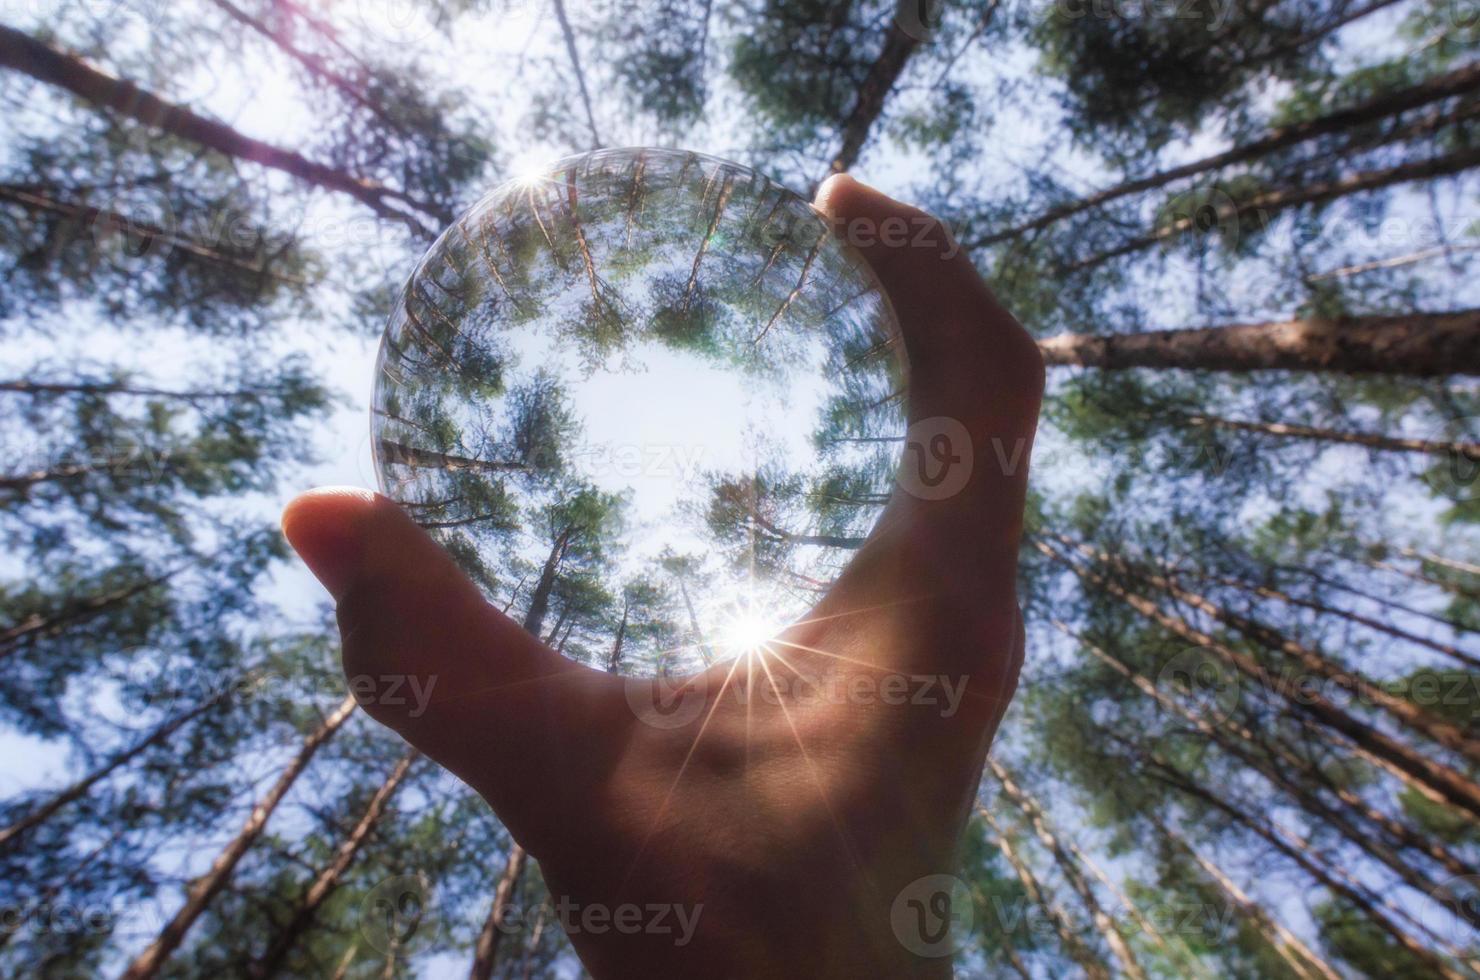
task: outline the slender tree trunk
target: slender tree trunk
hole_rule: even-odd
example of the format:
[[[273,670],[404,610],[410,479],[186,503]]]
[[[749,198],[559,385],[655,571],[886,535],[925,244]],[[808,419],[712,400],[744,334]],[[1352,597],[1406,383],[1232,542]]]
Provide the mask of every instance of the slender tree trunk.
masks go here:
[[[1441,313],[1414,313],[1406,315],[1322,318],[1112,335],[1065,334],[1039,341],[1039,348],[1048,365],[1090,367],[1111,370],[1145,367],[1233,372],[1283,370],[1353,374],[1368,373],[1430,377],[1480,374],[1480,309]]]
[[[525,945],[521,975],[523,980],[531,980],[532,974],[534,953],[538,950],[544,931],[547,925],[547,908],[542,905],[537,915],[536,920],[528,941]]]
[[[1459,583],[1432,576],[1422,571],[1407,569],[1395,564],[1378,560],[1372,560],[1367,563],[1373,568],[1394,573],[1410,579],[1421,584],[1436,588],[1454,595],[1473,598],[1480,597],[1480,592]]]
[[[451,472],[467,471],[493,473],[523,472],[529,468],[524,462],[477,459],[450,453],[442,453],[381,439],[377,442],[381,460],[385,463],[419,468],[438,469]]]
[[[1347,432],[1289,423],[1245,421],[1196,414],[1174,415],[1170,418],[1196,428],[1210,428],[1253,433],[1285,438],[1297,438],[1358,446],[1376,450],[1465,457],[1480,464],[1480,443],[1397,437],[1374,433]]]
[[[1332,661],[1320,651],[1302,644],[1266,624],[1234,612],[1200,594],[1182,587],[1170,578],[1133,567],[1129,562],[1075,541],[1067,536],[1055,534],[1057,540],[1091,558],[1110,564],[1119,571],[1192,607],[1242,634],[1267,649],[1281,653],[1308,672],[1354,694],[1363,702],[1386,713],[1396,721],[1480,765],[1480,739],[1473,738],[1461,727],[1407,699],[1390,693],[1365,677]]]
[[[836,174],[849,170],[857,160],[873,129],[883,112],[886,103],[921,41],[901,28],[897,18],[891,18],[882,48],[859,86],[856,99],[839,129],[840,148],[829,166],[829,173]]]
[[[403,135],[407,134],[405,127],[385,112],[384,107],[367,96],[368,86],[364,78],[353,80],[336,71],[321,57],[298,47],[289,33],[271,26],[228,0],[209,0],[229,16],[266,39],[320,82],[336,90],[347,99],[372,113],[389,128]]]
[[[1430,639],[1357,612],[1298,597],[1269,586],[1257,585],[1236,579],[1202,576],[1207,580],[1256,595],[1352,622],[1401,641],[1428,648],[1454,660],[1469,669],[1480,670],[1480,658],[1455,646]]]
[[[594,116],[592,104],[575,37],[563,0],[551,0],[560,26],[564,43],[578,87],[591,135],[593,149],[603,147]]]
[[[87,794],[97,783],[131,762],[146,750],[168,738],[181,728],[220,704],[220,698],[216,697],[206,701],[192,709],[165,722],[156,728],[147,736],[126,750],[111,757],[108,761],[57,793],[16,821],[0,831],[0,848],[3,848],[31,829],[44,822],[58,811]]]
[[[625,636],[629,619],[630,607],[630,601],[624,599],[622,614],[612,647],[608,657],[607,668],[608,672],[614,674],[619,672],[622,659]]]
[[[1326,135],[1360,127],[1407,110],[1480,89],[1480,65],[1471,64],[1405,88],[1381,94],[1366,101],[1307,120],[1273,128],[1260,138],[1192,162],[1121,183],[1083,198],[1050,209],[1030,220],[965,243],[969,249],[990,246],[1049,226],[1069,217],[1128,196],[1156,189],[1176,181],[1243,163]]]
[[[1200,594],[1184,588],[1166,577],[1133,569],[1127,563],[1099,552],[1098,557],[1114,564],[1122,571],[1211,617],[1270,650],[1283,654],[1306,671],[1356,695],[1359,700],[1387,714],[1395,721],[1480,765],[1480,740],[1470,736],[1465,729],[1405,698],[1392,694],[1363,676],[1332,661],[1322,652],[1298,642],[1266,624],[1234,612]]]
[[[1469,575],[1480,576],[1480,566],[1475,564],[1420,551],[1410,547],[1402,547],[1398,549],[1400,555],[1425,563],[1433,564]]]
[[[605,310],[614,315],[615,311],[605,294],[606,285],[598,274],[591,249],[578,213],[578,193],[575,181],[577,175],[572,171],[567,174],[567,212],[575,238],[586,272],[594,309],[599,312]]]
[[[306,158],[299,154],[246,136],[228,126],[171,103],[129,82],[100,72],[81,59],[62,52],[22,32],[0,24],[0,67],[12,69],[175,137],[230,157],[281,171],[313,186],[350,195],[383,218],[402,222],[422,239],[431,239],[432,232],[419,216],[431,217],[439,226],[450,223],[450,216],[407,195]]]
[[[818,239],[810,251],[799,274],[797,283],[774,312],[764,327],[751,342],[752,348],[757,347],[774,326],[788,310],[806,286],[815,260],[830,233],[825,232]]]
[[[1017,852],[1004,830],[986,808],[978,805],[978,813],[993,832],[998,849],[1013,868],[1029,900],[1043,909],[1053,926],[1064,949],[1073,960],[1081,966],[1089,980],[1111,980],[1111,971],[1092,949],[1085,944],[1064,918],[1061,911],[1053,905],[1029,867]]]
[[[522,625],[525,630],[538,637],[543,627],[543,622],[548,610],[549,600],[561,565],[569,547],[572,530],[567,527],[554,541],[535,588],[532,593]]]
[[[1318,819],[1339,823],[1353,831],[1346,836],[1405,877],[1414,871],[1410,864],[1397,858],[1389,860],[1372,851],[1365,836],[1357,833],[1339,814],[1332,816],[1332,808],[1290,777],[1290,773],[1302,774],[1333,794],[1351,812],[1385,833],[1396,843],[1428,857],[1455,877],[1477,875],[1477,869],[1431,836],[1422,834],[1375,808],[1350,789],[1330,780],[1320,769],[1296,754],[1278,739],[1267,745],[1251,729],[1231,718],[1214,723],[1163,692],[1154,682],[1099,646],[1072,632],[1062,621],[1053,620],[1055,626],[1161,706],[1192,724],[1198,731],[1265,777],[1270,784],[1284,787],[1305,809]],[[1270,752],[1276,757],[1269,761],[1263,753]]]
[[[1402,267],[1426,261],[1433,258],[1450,257],[1455,254],[1480,250],[1480,246],[1452,245],[1445,245],[1383,259],[1367,261],[1337,268],[1304,277],[1304,282],[1311,283],[1356,276],[1364,273]]]
[[[347,945],[344,953],[336,965],[335,970],[330,980],[344,980],[359,950],[359,942],[357,938]]]
[[[305,740],[297,753],[265,796],[258,801],[238,834],[215,859],[207,872],[188,885],[184,904],[144,951],[135,958],[122,975],[122,980],[146,980],[155,976],[195,922],[229,881],[237,865],[259,836],[270,817],[320,748],[334,735],[357,708],[352,694],[346,697]]]
[[[720,193],[710,221],[697,249],[692,263],[690,275],[686,285],[684,298],[681,308],[686,314],[690,308],[694,293],[697,287],[702,261],[717,230],[732,193],[734,179],[733,175],[727,173],[723,180]]]
[[[1281,698],[1295,710],[1341,734],[1359,748],[1388,761],[1474,817],[1480,817],[1480,786],[1453,767],[1418,751],[1350,714],[1319,692],[1304,690],[1269,672],[1248,654],[1229,647],[1208,634],[1165,612],[1154,602],[1126,589],[1114,581],[1085,568],[1038,542],[1036,546],[1051,558],[1064,564],[1088,584],[1103,590],[1143,616],[1185,640],[1215,653],[1241,674],[1255,682],[1260,688]]]
[[[1211,979],[1211,975],[1184,941],[1180,941],[1174,950],[1172,941],[1155,925],[1101,867],[1069,839],[1065,838],[1063,842],[1073,858],[1089,870],[1092,875],[1108,889],[1120,905],[1128,911],[1138,926],[1147,936],[1169,963],[1177,964],[1194,975]]]
[[[698,619],[696,609],[694,605],[685,580],[682,576],[678,576],[679,591],[684,603],[696,643],[706,666],[712,665],[715,659]]]
[[[25,640],[43,635],[53,635],[69,627],[83,623],[151,589],[164,584],[188,566],[180,565],[160,576],[147,579],[113,591],[80,599],[59,612],[49,615],[32,614],[19,622],[0,631],[0,660],[15,653]]]
[[[1476,631],[1462,624],[1427,611],[1421,610],[1397,601],[1390,595],[1380,595],[1360,589],[1348,583],[1305,567],[1284,565],[1275,567],[1280,571],[1297,573],[1326,588],[1340,591],[1407,616],[1427,620],[1454,633],[1472,633]]]
[[[476,942],[469,980],[489,980],[497,964],[499,944],[512,906],[513,897],[525,871],[527,855],[523,847],[512,842],[504,872],[496,888],[493,904]],[[568,527],[556,538],[533,593],[522,624],[525,630],[536,636],[541,632],[548,607],[548,601],[570,541],[572,531]]]
[[[298,285],[307,283],[302,277],[283,275],[267,268],[266,257],[247,252],[233,251],[212,243],[195,240],[176,230],[167,229],[132,216],[86,204],[60,200],[37,189],[0,184],[0,200],[13,203],[33,213],[46,213],[73,223],[80,229],[96,228],[116,231],[147,240],[150,244],[157,242],[216,266],[248,274],[253,277]]]
[[[1480,147],[1468,147],[1445,154],[1412,161],[1375,171],[1359,172],[1328,181],[1313,181],[1254,194],[1241,201],[1220,205],[1214,212],[1219,223],[1248,216],[1257,216],[1263,221],[1290,209],[1308,205],[1316,205],[1350,195],[1413,181],[1430,180],[1463,172],[1480,164]],[[1134,237],[1114,248],[1069,265],[1065,271],[1071,273],[1083,272],[1117,258],[1136,253],[1181,236],[1195,229],[1202,220],[1201,216],[1183,218],[1141,236]]]
[[[476,942],[474,959],[468,980],[489,980],[497,964],[498,950],[502,934],[507,925],[514,894],[525,870],[527,855],[524,849],[517,844],[512,844],[505,868],[496,889],[493,905]]]
[[[125,382],[54,382],[17,378],[9,380],[0,380],[0,392],[36,397],[48,395],[75,395],[98,396],[115,395],[183,401],[190,403],[220,399],[231,400],[244,400],[285,395],[287,391],[270,387],[231,389],[166,389],[132,385]]]
[[[255,977],[270,977],[278,974],[286,958],[303,934],[311,928],[323,904],[339,886],[341,880],[384,816],[387,805],[420,755],[414,748],[403,756],[386,779],[375,792],[360,819],[337,849],[330,863],[318,874],[300,899],[290,918],[276,933],[269,948],[262,958],[252,965],[250,971]]]
[[[1169,828],[1159,825],[1162,836],[1193,859],[1215,884],[1233,903],[1241,915],[1263,935],[1267,944],[1286,962],[1297,975],[1308,980],[1344,980],[1336,970],[1279,921],[1271,916],[1233,881],[1223,870],[1196,850],[1183,838]]]
[[[1042,809],[1033,798],[1026,793],[999,762],[989,756],[987,764],[1009,798],[1024,814],[1038,839],[1053,857],[1061,873],[1087,910],[1096,929],[1119,963],[1124,974],[1134,980],[1146,980],[1146,975],[1125,939],[1100,903],[1092,888],[1081,872],[1077,864],[1052,830]]]
[[[154,452],[145,451],[129,452],[112,457],[90,460],[84,463],[65,463],[27,472],[0,475],[0,490],[21,497],[35,487],[47,483],[70,483],[92,476],[109,473],[120,474],[131,468],[142,466],[156,471],[167,469],[189,455],[186,451]]]
[[[1288,840],[1284,834],[1276,831],[1192,779],[1153,754],[1152,760],[1158,769],[1167,774],[1165,780],[1170,785],[1222,812],[1275,848],[1330,893],[1347,901],[1373,924],[1438,976],[1448,980],[1466,980],[1465,976],[1402,929],[1375,905],[1364,889],[1354,886],[1339,878],[1314,858],[1308,846]]]

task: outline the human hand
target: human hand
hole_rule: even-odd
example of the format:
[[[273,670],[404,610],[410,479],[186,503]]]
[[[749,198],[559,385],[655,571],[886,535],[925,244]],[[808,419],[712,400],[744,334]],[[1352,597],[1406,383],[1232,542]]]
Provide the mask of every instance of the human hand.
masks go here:
[[[575,664],[549,649],[488,603],[442,549],[391,501],[364,491],[320,489],[293,500],[282,520],[287,537],[337,601],[346,675],[431,691],[425,705],[403,698],[364,697],[366,710],[475,788],[540,864],[553,898],[574,912],[603,907],[608,924],[621,907],[684,909],[692,935],[652,928],[568,931],[583,962],[595,976],[949,976],[949,957],[922,955],[896,900],[921,877],[955,872],[958,841],[972,807],[987,749],[1014,689],[1024,647],[1014,585],[1029,455],[1043,384],[1043,364],[1030,337],[999,304],[938,223],[896,245],[879,244],[877,230],[891,218],[921,229],[925,216],[843,176],[824,183],[816,203],[852,241],[874,228],[864,251],[896,309],[908,362],[911,438],[924,454],[943,447],[968,476],[943,500],[918,483],[908,451],[897,490],[865,545],[812,612],[758,651],[715,666],[667,691]],[[666,698],[666,714],[651,710],[650,695]]]

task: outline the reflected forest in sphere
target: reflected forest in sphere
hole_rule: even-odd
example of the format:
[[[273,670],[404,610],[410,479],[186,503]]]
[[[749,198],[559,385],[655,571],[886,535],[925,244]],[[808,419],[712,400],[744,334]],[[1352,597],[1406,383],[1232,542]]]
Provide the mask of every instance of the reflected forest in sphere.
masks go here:
[[[512,555],[526,554],[535,573],[513,588],[528,595],[525,627],[577,659],[623,672],[684,674],[724,657],[731,624],[762,604],[777,624],[802,615],[835,575],[848,549],[862,542],[886,500],[903,434],[904,381],[891,313],[869,269],[801,198],[752,171],[693,153],[640,149],[595,152],[501,187],[459,218],[423,259],[402,295],[382,341],[374,404],[375,456],[383,488],[449,548],[496,601]],[[619,602],[628,607],[620,637],[577,628],[579,607]],[[692,434],[663,418],[642,426],[634,402],[643,403],[642,415],[716,416],[735,431]],[[680,614],[668,628],[629,633],[633,612],[651,619],[662,605]]]

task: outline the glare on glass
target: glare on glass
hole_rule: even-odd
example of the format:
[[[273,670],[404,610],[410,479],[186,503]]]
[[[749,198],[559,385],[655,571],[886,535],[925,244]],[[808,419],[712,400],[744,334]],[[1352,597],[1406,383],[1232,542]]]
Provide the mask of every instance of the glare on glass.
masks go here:
[[[569,657],[624,674],[686,673],[742,653],[809,608],[855,552],[889,495],[904,425],[903,380],[892,311],[863,259],[841,241],[805,200],[750,169],[703,155],[670,149],[602,150],[564,160],[543,175],[507,183],[483,198],[442,235],[422,259],[400,297],[382,338],[373,401],[373,448],[380,487],[443,543],[495,603]]]

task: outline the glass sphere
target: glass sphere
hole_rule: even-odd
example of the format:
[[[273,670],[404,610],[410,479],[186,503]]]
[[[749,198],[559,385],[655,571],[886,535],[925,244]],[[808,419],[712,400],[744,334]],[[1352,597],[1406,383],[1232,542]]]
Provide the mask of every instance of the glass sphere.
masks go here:
[[[441,541],[498,606],[565,655],[599,668],[634,675],[689,672],[769,643],[782,626],[805,613],[855,552],[889,495],[902,436],[904,376],[891,307],[863,258],[842,242],[806,200],[745,167],[691,152],[651,149],[601,150],[561,161],[543,176],[509,182],[488,194],[446,230],[422,259],[397,302],[381,341],[373,399],[373,451],[380,487]]]

